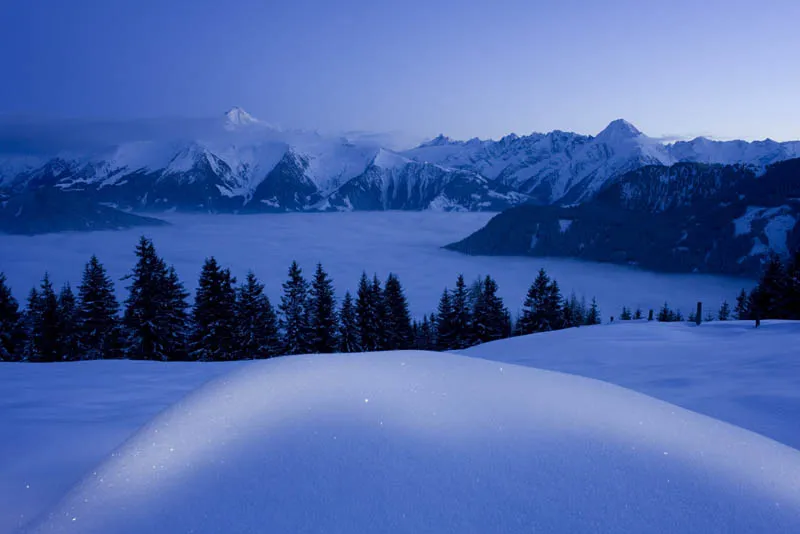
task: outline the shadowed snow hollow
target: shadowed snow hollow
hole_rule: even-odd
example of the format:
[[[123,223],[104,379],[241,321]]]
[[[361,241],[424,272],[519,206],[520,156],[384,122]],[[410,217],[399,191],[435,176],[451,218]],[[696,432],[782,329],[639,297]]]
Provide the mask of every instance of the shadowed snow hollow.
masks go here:
[[[133,533],[222,532],[800,532],[800,452],[744,430],[609,384],[577,377],[450,354],[399,352],[395,353],[290,357],[250,364],[202,388],[149,423],[80,484],[30,532]]]

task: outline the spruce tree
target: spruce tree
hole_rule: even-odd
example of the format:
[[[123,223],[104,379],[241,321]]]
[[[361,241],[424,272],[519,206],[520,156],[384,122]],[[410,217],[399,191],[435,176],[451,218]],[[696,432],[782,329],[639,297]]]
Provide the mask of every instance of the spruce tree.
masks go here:
[[[479,293],[476,299],[473,314],[473,336],[476,342],[481,343],[488,342],[507,337],[508,325],[508,313],[501,298],[497,295],[498,285],[492,277],[487,275],[480,285]]]
[[[397,276],[390,273],[385,283],[383,292],[387,313],[385,329],[387,336],[386,350],[404,350],[412,348],[414,341],[408,304],[401,284]]]
[[[221,361],[235,359],[239,349],[237,341],[236,300],[235,280],[228,269],[220,267],[214,256],[206,259],[201,270],[192,310],[192,326],[190,340],[190,358],[199,361]]]
[[[781,319],[786,318],[786,301],[789,291],[788,277],[780,257],[773,251],[768,259],[758,285],[751,294],[751,314],[760,319]]]
[[[591,303],[590,307],[586,316],[585,325],[596,325],[601,323],[601,317],[596,298],[593,297]]]
[[[163,260],[158,256],[151,240],[141,237],[135,251],[137,262],[132,272],[123,279],[132,280],[128,288],[129,294],[125,302],[125,310],[123,321],[126,338],[125,355],[132,359],[181,360],[187,358],[187,332],[188,320],[186,299],[188,296],[173,267],[168,268]]]
[[[338,338],[339,344],[338,351],[345,353],[361,352],[358,327],[358,318],[356,312],[356,308],[351,293],[347,291],[344,297],[339,314],[339,329]]]
[[[543,331],[546,325],[546,316],[545,301],[548,297],[550,289],[550,279],[544,269],[540,269],[535,280],[530,286],[523,304],[522,314],[517,325],[518,335],[525,335]]]
[[[541,316],[541,331],[549,331],[563,329],[563,299],[557,282],[554,278],[547,287],[543,301],[543,312]]]
[[[457,349],[463,349],[469,347],[472,343],[472,316],[469,304],[469,293],[463,275],[460,274],[457,279],[456,286],[453,291],[451,299],[452,307],[452,320],[453,344],[452,348]]]
[[[30,292],[25,320],[26,333],[28,338],[28,346],[26,352],[26,359],[32,362],[51,362],[60,361],[62,354],[58,300],[47,272],[41,283],[39,290],[34,289]]]
[[[786,312],[786,319],[800,320],[800,246],[795,252],[793,258],[789,261],[786,269],[787,285]]]
[[[664,305],[660,310],[656,319],[660,322],[669,322],[674,321],[674,313],[669,307],[668,303],[665,301]]]
[[[453,308],[449,290],[445,289],[442,294],[437,310],[435,321],[436,329],[436,350],[441,351],[445,351],[455,348],[455,324]]]
[[[418,350],[425,350],[423,351],[435,350],[432,327],[429,317],[425,314],[421,323],[418,324],[418,329],[416,338],[415,347]]]
[[[268,298],[264,293],[264,285],[260,283],[253,272],[249,271],[246,276],[245,280],[236,291],[237,295],[235,310],[235,336],[237,347],[237,359],[246,359],[268,358],[279,354],[281,349],[279,336],[277,316]]]
[[[718,315],[718,319],[721,321],[728,321],[730,318],[730,308],[726,299],[722,304],[719,310]]]
[[[60,360],[65,361],[72,361],[80,359],[79,348],[79,340],[77,318],[77,305],[75,296],[68,281],[62,288],[58,296],[58,316],[59,328]]]
[[[623,306],[622,311],[620,315],[620,320],[624,321],[628,321],[632,320],[633,317],[629,308]]]
[[[377,350],[381,351],[389,349],[389,334],[388,330],[389,312],[388,306],[381,283],[377,276],[374,273],[371,288],[371,296],[375,310],[376,324]]]
[[[0,361],[15,361],[21,359],[22,352],[23,348],[22,344],[23,340],[21,321],[22,317],[19,311],[19,305],[17,301],[13,296],[10,289],[6,283],[6,277],[4,273],[0,273]]]
[[[332,353],[338,350],[338,333],[339,327],[333,285],[332,281],[323,268],[322,264],[318,262],[310,291],[309,306],[309,312],[311,352],[320,353]]]
[[[313,349],[309,320],[309,308],[308,285],[297,262],[293,262],[289,269],[288,280],[282,284],[283,292],[279,308],[281,313],[281,327],[283,338],[283,353],[287,355],[312,353]]]
[[[678,310],[676,310],[671,320],[674,322],[681,322],[685,319],[682,313],[679,308]]]
[[[637,307],[633,317],[634,320],[639,320],[643,318],[643,313],[641,309]]]
[[[745,289],[742,289],[736,300],[735,315],[737,320],[746,320],[751,319],[750,303],[750,299]]]
[[[82,359],[90,359],[112,358],[116,356],[120,344],[119,319],[119,305],[114,293],[114,285],[97,257],[93,255],[85,267],[78,291],[77,324],[79,335],[78,343]]]
[[[358,287],[355,307],[359,336],[360,347],[362,351],[369,352],[380,350],[379,321],[377,303],[373,287],[366,274],[362,272]]]

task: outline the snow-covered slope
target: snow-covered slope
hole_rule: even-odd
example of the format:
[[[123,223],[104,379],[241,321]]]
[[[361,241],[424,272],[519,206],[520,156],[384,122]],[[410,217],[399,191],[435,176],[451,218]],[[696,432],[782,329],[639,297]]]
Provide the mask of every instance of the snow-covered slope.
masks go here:
[[[603,382],[449,354],[400,352],[394,353],[290,357],[251,364],[200,389],[151,421],[64,497],[61,502],[26,532],[138,533],[209,532],[534,532],[788,532],[800,529],[800,452],[752,433]]]
[[[498,141],[484,141],[475,139],[465,142],[456,141],[440,136],[405,153],[409,158],[474,171],[492,179],[501,181],[533,196],[536,201],[543,204],[580,202],[591,197],[609,181],[625,173],[647,165],[671,165],[679,161],[709,163],[754,165],[762,168],[768,164],[800,156],[800,142],[777,143],[770,140],[749,143],[744,141],[719,142],[701,138],[688,142],[664,144],[660,140],[648,137],[627,121],[619,119],[612,122],[595,137],[559,131],[544,134],[536,133],[526,136],[509,135]]]

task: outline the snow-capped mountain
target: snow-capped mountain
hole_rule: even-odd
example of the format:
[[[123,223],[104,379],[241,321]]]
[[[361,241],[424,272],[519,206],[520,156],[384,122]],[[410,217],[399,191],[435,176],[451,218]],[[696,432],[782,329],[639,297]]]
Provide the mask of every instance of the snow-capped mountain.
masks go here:
[[[497,141],[474,139],[459,142],[442,136],[399,153],[381,146],[380,137],[360,136],[348,137],[284,129],[260,120],[236,106],[218,118],[206,120],[164,121],[139,121],[131,124],[63,123],[54,125],[0,124],[0,193],[5,198],[45,187],[123,208],[149,211],[180,210],[236,212],[322,210],[476,210],[499,211],[521,203],[574,204],[592,198],[608,184],[628,172],[650,165],[671,165],[678,162],[739,163],[762,169],[768,164],[800,156],[800,143],[693,140],[668,145],[649,137],[624,120],[615,120],[596,136],[557,131],[519,136],[512,134]]]

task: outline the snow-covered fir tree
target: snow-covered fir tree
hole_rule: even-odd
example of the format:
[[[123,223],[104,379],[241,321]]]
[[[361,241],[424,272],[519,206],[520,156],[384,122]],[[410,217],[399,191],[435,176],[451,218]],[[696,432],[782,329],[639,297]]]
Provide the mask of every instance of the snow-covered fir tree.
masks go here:
[[[390,273],[386,281],[383,294],[387,313],[385,328],[386,334],[386,350],[404,350],[412,348],[414,341],[408,303],[401,283],[396,275]]]
[[[192,310],[192,326],[190,338],[190,358],[200,361],[219,361],[235,359],[238,348],[236,332],[236,292],[234,286],[235,280],[228,269],[221,267],[213,256],[205,260],[199,279]]]
[[[114,286],[104,267],[94,254],[84,268],[80,285],[78,289],[77,324],[79,335],[79,350],[81,359],[91,359],[112,358],[116,356],[120,346],[120,332],[119,305],[114,292]]]
[[[264,285],[260,283],[253,272],[249,271],[237,292],[235,319],[235,331],[238,357],[244,359],[268,358],[279,354],[281,350],[277,316],[268,298],[264,293]]]
[[[350,291],[345,293],[339,314],[339,333],[338,338],[339,344],[338,351],[345,353],[361,352],[361,348],[359,335],[358,322],[354,301]]]
[[[311,286],[309,302],[309,315],[311,346],[311,352],[318,353],[332,353],[337,351],[338,345],[338,332],[339,328],[333,284],[331,279],[325,271],[321,263],[318,263]]]
[[[19,311],[19,304],[11,292],[10,288],[6,283],[6,277],[4,273],[0,273],[0,361],[13,361],[17,360],[21,357],[23,337],[21,320],[22,316]]]
[[[310,333],[308,283],[303,276],[301,269],[295,260],[290,267],[287,281],[282,284],[283,292],[279,308],[281,316],[280,325],[282,336],[283,354],[303,354],[312,353],[313,347]]]

